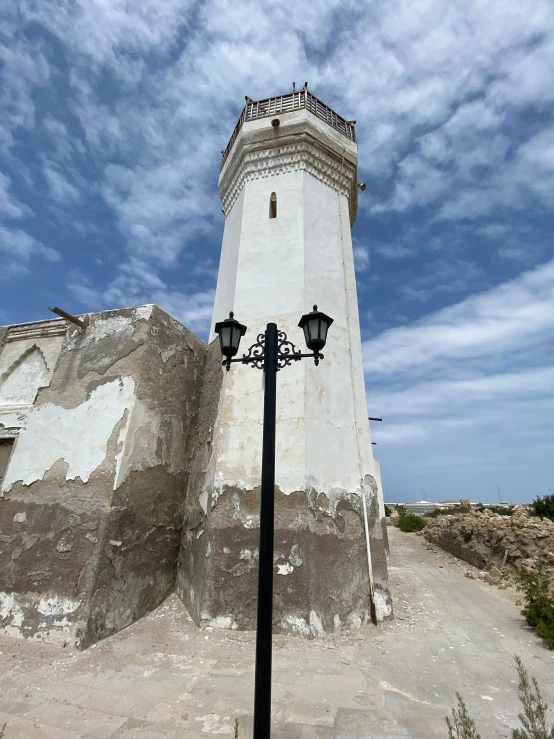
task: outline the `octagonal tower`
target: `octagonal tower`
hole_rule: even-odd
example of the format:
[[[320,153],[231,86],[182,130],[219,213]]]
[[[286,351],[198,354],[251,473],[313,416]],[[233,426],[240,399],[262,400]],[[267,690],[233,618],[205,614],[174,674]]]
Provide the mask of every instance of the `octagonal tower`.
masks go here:
[[[372,454],[366,402],[351,231],[357,212],[357,150],[354,122],[345,120],[305,89],[257,102],[248,100],[224,153],[218,186],[226,218],[210,340],[210,363],[207,368],[199,436],[190,477],[187,508],[177,587],[197,623],[236,628],[255,627],[263,394],[263,373],[239,364],[223,374],[213,325],[233,311],[237,319],[248,326],[239,351],[245,352],[271,320],[291,341],[305,350],[298,318],[315,304],[334,319],[320,367],[308,361],[296,363],[279,373],[277,397],[275,568],[275,629],[309,635],[391,617],[377,478]]]

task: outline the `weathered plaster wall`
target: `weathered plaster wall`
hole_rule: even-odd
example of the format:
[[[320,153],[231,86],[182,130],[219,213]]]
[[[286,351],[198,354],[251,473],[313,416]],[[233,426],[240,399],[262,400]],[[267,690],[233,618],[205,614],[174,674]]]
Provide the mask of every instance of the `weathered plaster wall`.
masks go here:
[[[173,590],[180,539],[189,463],[188,445],[195,430],[194,420],[197,413],[206,351],[206,345],[198,337],[155,306],[150,323],[151,335],[144,349],[134,405],[128,417],[125,438],[118,460],[111,515],[106,538],[110,545],[104,548],[91,605],[88,627],[89,640],[93,641],[126,626],[156,606]]]
[[[202,389],[197,415],[188,448],[189,468],[188,484],[176,581],[176,592],[185,604],[196,623],[200,624],[204,617],[202,604],[211,599],[216,586],[211,580],[213,573],[211,540],[209,534],[209,518],[212,506],[217,456],[215,430],[218,424],[223,373],[220,350],[218,341],[213,341],[208,348],[204,368]]]
[[[60,320],[50,320],[5,327],[0,328],[0,438],[14,438],[25,425],[26,417],[36,398],[39,389],[48,386],[58,359],[66,333],[66,323]]]
[[[48,640],[61,639],[84,647],[130,623],[161,602],[173,586],[187,472],[185,449],[196,407],[205,353],[205,343],[154,305],[89,315],[89,325],[84,331],[71,327],[48,388],[42,389],[17,441],[6,475],[0,509],[0,622],[6,632]]]
[[[375,478],[378,489],[378,497],[379,515],[382,531],[384,544],[387,554],[390,554],[390,550],[388,536],[387,523],[384,504],[384,497],[380,465],[378,461],[374,459]]]

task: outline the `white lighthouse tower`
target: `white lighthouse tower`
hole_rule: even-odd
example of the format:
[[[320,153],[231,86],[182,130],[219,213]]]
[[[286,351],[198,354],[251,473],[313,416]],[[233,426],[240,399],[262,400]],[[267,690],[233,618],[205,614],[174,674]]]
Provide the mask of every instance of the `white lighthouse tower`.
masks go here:
[[[178,590],[199,623],[235,628],[253,628],[255,616],[263,396],[263,373],[239,363],[223,374],[213,326],[232,312],[248,329],[241,343],[241,353],[254,343],[268,322],[274,322],[296,346],[306,350],[298,319],[315,305],[334,319],[319,368],[309,361],[295,363],[278,374],[275,515],[275,628],[307,636],[391,616],[378,486],[371,445],[364,381],[351,230],[357,211],[357,151],[354,122],[344,120],[305,88],[300,91],[246,104],[224,154],[218,185],[226,219],[210,340],[212,363],[208,368],[201,413],[205,413],[206,439],[200,439],[191,473]]]

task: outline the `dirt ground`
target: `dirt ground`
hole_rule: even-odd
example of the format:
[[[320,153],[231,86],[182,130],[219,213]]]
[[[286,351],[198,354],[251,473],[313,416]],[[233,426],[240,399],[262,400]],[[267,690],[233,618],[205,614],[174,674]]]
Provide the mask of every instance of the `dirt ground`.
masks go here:
[[[391,529],[390,577],[396,617],[394,622],[308,641],[282,636],[274,637],[273,690],[273,736],[294,739],[414,737],[424,739],[448,736],[444,718],[454,704],[456,690],[464,696],[483,738],[511,737],[511,728],[518,726],[517,675],[512,658],[516,652],[539,682],[547,702],[554,705],[554,657],[529,630],[514,603],[518,595],[463,576],[469,567],[446,554],[425,549],[421,537]],[[252,736],[254,633],[196,629],[180,602],[173,596],[157,610],[133,626],[82,653],[8,637],[0,637],[0,727],[6,723],[4,739],[72,739],[88,737],[123,739],[204,739],[233,735],[234,718],[238,718],[240,737]]]

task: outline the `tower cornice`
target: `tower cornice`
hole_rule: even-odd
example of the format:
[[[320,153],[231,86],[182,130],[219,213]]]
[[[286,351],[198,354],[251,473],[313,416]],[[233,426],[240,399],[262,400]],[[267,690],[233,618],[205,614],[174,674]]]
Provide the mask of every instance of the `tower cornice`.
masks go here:
[[[297,113],[279,116],[280,124],[276,129],[266,118],[262,129],[260,120],[253,125],[248,123],[244,125],[235,142],[220,176],[219,189],[225,215],[230,212],[242,189],[248,181],[279,175],[294,171],[305,171],[348,199],[351,226],[354,222],[357,214],[357,155],[355,143],[348,141],[342,142],[336,135],[331,136],[301,110],[302,116]]]

